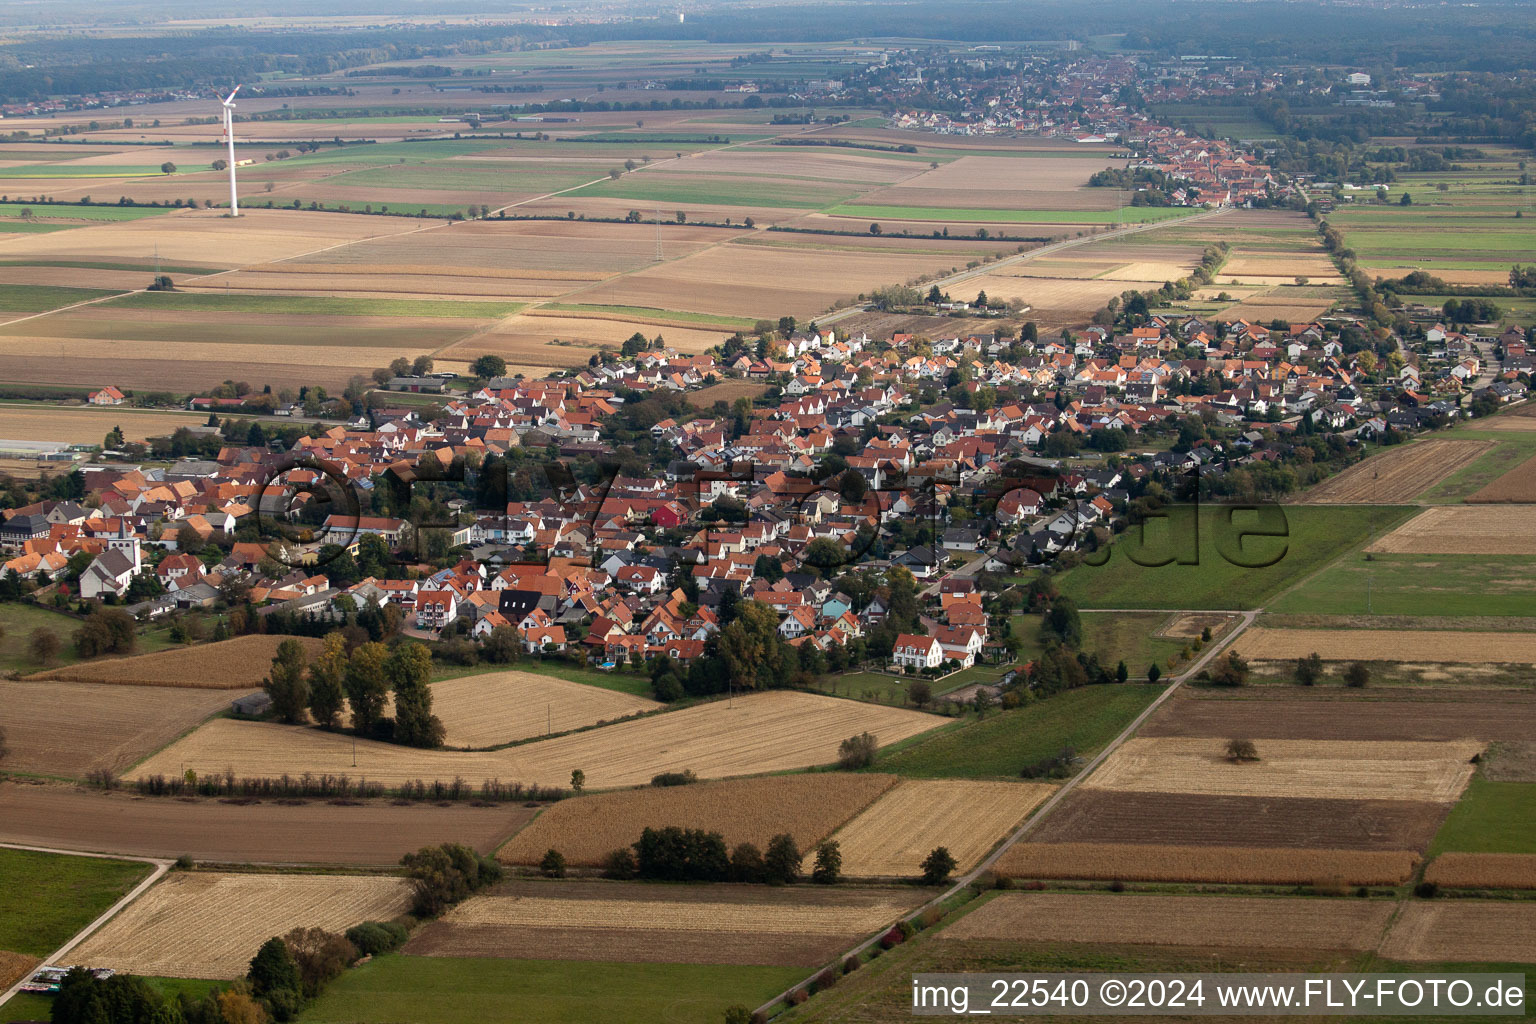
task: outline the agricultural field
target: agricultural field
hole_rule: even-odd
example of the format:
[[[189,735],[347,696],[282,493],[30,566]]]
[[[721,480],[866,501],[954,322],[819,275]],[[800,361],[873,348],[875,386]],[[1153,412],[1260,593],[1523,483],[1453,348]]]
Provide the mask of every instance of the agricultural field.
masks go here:
[[[1187,636],[1171,617],[1161,612],[1134,612],[1098,613],[1084,611],[1080,616],[1083,638],[1082,649],[1096,654],[1101,662],[1113,668],[1119,661],[1125,661],[1131,678],[1141,678],[1152,663],[1166,666],[1169,659],[1178,655],[1191,639],[1197,638],[1206,622],[1194,626]],[[1027,660],[1039,654],[1039,633],[1042,616],[1035,614],[1024,614],[1011,617],[1013,635],[1023,641],[1019,659]],[[1226,617],[1210,616],[1208,620],[1219,624]]]
[[[1279,629],[1256,627],[1245,631],[1233,645],[1244,657],[1254,660],[1295,660],[1316,652],[1325,661],[1390,661],[1480,664],[1508,662],[1525,664],[1536,663],[1536,634],[1515,632],[1379,630]]]
[[[24,406],[0,404],[0,437],[9,440],[44,441],[62,443],[99,445],[114,427],[122,428],[125,439],[141,441],[150,437],[169,434],[182,427],[200,427],[207,423],[207,416],[202,414],[125,408],[70,407],[29,403]]]
[[[301,926],[340,931],[367,920],[387,920],[410,908],[410,889],[403,879],[379,876],[243,874],[176,872],[169,875],[78,946],[73,955],[80,961],[139,974],[215,979],[243,977],[256,951],[266,939]]]
[[[0,605],[0,672],[32,672],[41,667],[29,652],[29,637],[35,630],[44,629],[55,633],[63,643],[58,656],[60,661],[75,661],[76,655],[68,641],[71,635],[78,627],[79,621],[67,615],[27,603],[7,602]]]
[[[898,781],[889,774],[818,773],[696,783],[683,786],[651,787],[565,799],[548,807],[497,852],[498,859],[511,864],[536,865],[548,849],[558,849],[572,866],[597,867],[609,852],[632,845],[646,827],[678,826],[720,832],[729,848],[746,841],[764,850],[774,835],[788,831],[802,850],[808,850],[876,801]]]
[[[1536,807],[1536,782],[1493,781],[1479,776],[1474,778],[1462,797],[1452,809],[1431,847],[1431,853],[1450,852],[1536,854],[1536,835],[1530,827]]]
[[[1530,528],[1536,525],[1536,506],[1478,507],[1444,505],[1429,508],[1371,544],[1367,549],[1372,553],[1431,555],[1536,555],[1536,541]]]
[[[315,864],[394,868],[405,853],[445,842],[461,842],[487,855],[532,818],[534,809],[512,804],[476,806],[464,801],[444,807],[425,802],[399,806],[381,800],[346,804],[302,800],[144,799],[121,793],[107,794],[57,786],[0,783],[0,841],[64,849],[113,851],[129,855],[172,859],[185,854],[197,860],[224,863]]]
[[[1161,686],[1131,684],[1082,687],[1055,695],[1022,708],[997,712],[980,719],[971,718],[880,757],[875,769],[913,778],[1017,779],[1022,768],[1059,755],[1068,746],[1080,757],[1089,758],[1113,739],[1163,691]]]
[[[90,771],[121,772],[227,707],[230,695],[212,690],[178,687],[135,686],[128,690],[115,684],[0,680],[0,720],[10,752],[1,763],[6,771],[81,779]]]
[[[1450,888],[1536,889],[1536,855],[1500,853],[1445,853],[1435,858],[1426,868],[1424,874],[1425,881]]]
[[[1368,558],[1353,555],[1340,559],[1266,607],[1268,612],[1287,615],[1364,616],[1363,625],[1373,616],[1477,618],[1485,628],[1490,617],[1536,617],[1536,587],[1532,574],[1536,554],[1442,554],[1418,552],[1399,554],[1370,553]],[[1449,530],[1436,529],[1418,535],[1434,539],[1421,541],[1401,537],[1387,542],[1396,546],[1491,547],[1493,539],[1471,534],[1459,542]],[[1468,507],[1468,511],[1509,512],[1509,507]],[[1510,547],[1524,547],[1515,533],[1507,537]],[[1461,517],[1451,516],[1447,522],[1456,523]]]
[[[1270,739],[1258,744],[1259,762],[1233,763],[1224,756],[1225,741],[1217,738],[1132,738],[1122,745],[1083,783],[1086,788],[1126,792],[1157,792],[1266,797],[1300,797],[1451,802],[1458,798],[1473,774],[1470,759],[1484,748],[1483,742],[1472,740],[1429,742],[1301,740]]]
[[[1307,503],[1322,504],[1402,504],[1408,502],[1477,458],[1493,446],[1493,442],[1474,440],[1453,440],[1437,438],[1391,447],[1350,467],[1308,491],[1301,500]]]
[[[255,689],[260,687],[269,670],[279,644],[290,637],[257,634],[238,637],[217,643],[175,648],[122,658],[106,658],[50,670],[27,677],[32,681],[54,681],[132,686],[225,690]],[[295,638],[312,658],[318,654],[322,645],[318,638]]]
[[[1489,503],[1536,503],[1536,457],[1524,461],[1490,483],[1471,494],[1465,499],[1468,504]]]
[[[1399,800],[1359,800],[1328,798],[1219,796],[1177,793],[1139,794],[1080,788],[1072,792],[1028,835],[1032,846],[1058,843],[1079,846],[1125,847],[1131,845],[1197,847],[1234,847],[1256,849],[1397,851],[1426,849],[1447,813],[1445,804]]]
[[[1098,879],[1151,882],[1302,885],[1330,883],[1348,885],[1399,885],[1409,880],[1421,859],[1415,851],[1173,845],[1138,843],[1113,844],[1029,842],[1010,847],[994,866],[997,873],[1018,879]]]
[[[1202,506],[1197,552],[1188,507],[1174,507],[1168,517],[1149,520],[1142,539],[1131,529],[1110,546],[1103,565],[1082,564],[1059,577],[1059,590],[1083,608],[1167,608],[1170,594],[1177,594],[1180,607],[1236,610],[1257,607],[1360,542],[1372,530],[1384,530],[1402,518],[1406,510],[1390,506],[1272,506],[1263,514],[1235,512],[1216,506]],[[1142,565],[1137,562],[1157,562],[1183,554],[1199,560],[1194,564]]]
[[[513,881],[464,902],[411,938],[406,954],[433,957],[473,957],[735,964],[816,966],[922,902],[922,892],[911,889],[826,889],[798,887],[779,891],[736,885],[664,887],[640,883]]]
[[[692,770],[703,778],[774,772],[834,762],[840,741],[868,730],[883,744],[898,743],[944,723],[938,716],[799,692],[773,691],[746,696],[735,702],[716,702],[498,751],[466,752],[421,750],[368,740],[354,744],[352,738],[308,728],[216,719],[140,765],[136,775],[180,774],[186,765],[205,771],[233,770],[237,776],[274,776],[304,772],[345,772],[388,784],[462,776],[472,784],[494,778],[561,787],[568,784],[572,769],[581,768],[593,789],[643,784],[660,772]]]
[[[1472,738],[1495,742],[1483,762],[1490,767],[1503,761],[1498,752],[1525,739],[1536,729],[1536,695],[1527,690],[1477,688],[1473,686],[1394,688],[1389,693],[1344,688],[1337,683],[1309,688],[1249,686],[1233,692],[1216,688],[1184,689],[1163,705],[1139,730],[1140,737],[1185,736],[1353,740],[1446,740]]]
[[[506,960],[392,955],[378,958],[342,975],[299,1019],[302,1024],[394,1024],[402,1019],[431,1024],[470,1024],[504,1017],[510,1006],[542,1024],[584,1024],[605,1019],[614,1006],[623,1007],[624,1020],[665,1020],[673,1024],[716,1024],[730,1005],[756,1005],[804,977],[805,967],[592,962],[584,960],[522,960],[511,966]]]
[[[576,730],[660,709],[663,705],[645,698],[533,673],[512,670],[464,676],[432,684],[433,711],[445,725],[447,746],[462,748],[486,748],[553,733]]]
[[[0,875],[7,883],[0,887],[0,950],[32,957],[47,957],[149,875],[151,867],[144,863],[0,848]]]
[[[1061,942],[1178,946],[1207,946],[1216,938],[1225,946],[1256,949],[1373,950],[1392,915],[1392,903],[1373,901],[1335,901],[1324,904],[1304,899],[1154,895],[1123,896],[1100,894],[1002,893],[942,931],[940,941],[978,939],[1017,940],[1044,935]]]
[[[1456,960],[1487,960],[1507,962],[1536,962],[1536,902],[1490,902],[1466,900],[1451,902],[1416,901],[1405,905],[1380,947],[1381,955],[1407,961]]]
[[[1055,787],[1041,784],[939,780],[907,780],[890,790],[831,837],[840,844],[843,874],[852,877],[909,877],[922,875],[921,862],[935,847],[945,846],[956,859],[958,873],[969,871],[1002,838],[1053,792]],[[806,853],[805,870],[814,865],[814,853]]]

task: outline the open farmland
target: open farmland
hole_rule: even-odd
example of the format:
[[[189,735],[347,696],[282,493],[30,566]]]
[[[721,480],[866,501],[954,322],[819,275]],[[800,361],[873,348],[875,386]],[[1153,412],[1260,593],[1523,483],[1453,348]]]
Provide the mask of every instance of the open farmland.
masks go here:
[[[1073,790],[1030,834],[1031,844],[1145,844],[1153,846],[1342,849],[1381,851],[1421,850],[1427,847],[1448,811],[1445,804],[1399,800],[1357,800],[1283,797],[1251,797],[1164,793],[1153,795],[1086,789]]]
[[[1441,630],[1299,629],[1274,629],[1258,627],[1244,632],[1233,644],[1244,657],[1255,660],[1291,660],[1318,653],[1324,661],[1389,661],[1479,664],[1490,663],[1536,663],[1536,634]]]
[[[446,744],[462,748],[483,748],[558,732],[565,732],[659,709],[663,705],[641,697],[548,676],[511,670],[460,677],[432,684],[433,710],[446,727]]]
[[[1379,884],[1394,885],[1408,881],[1419,862],[1419,854],[1411,850],[1373,850],[1172,845],[1133,843],[1116,844],[1028,842],[1010,847],[994,866],[997,873],[1020,879],[1080,879],[1158,882],[1306,885],[1329,881],[1353,885]]]
[[[33,969],[41,964],[41,960],[35,957],[0,949],[0,991],[8,990],[11,986],[27,977]]]
[[[1524,461],[1485,486],[1467,496],[1464,500],[1470,504],[1495,503],[1536,503],[1536,457]]]
[[[1450,852],[1436,857],[1426,868],[1424,875],[1425,881],[1451,888],[1485,888],[1536,889],[1536,854],[1492,853],[1470,853]]]
[[[541,310],[508,317],[439,351],[435,358],[445,364],[470,362],[482,355],[499,355],[522,372],[546,371],[558,367],[583,364],[600,350],[618,351],[624,341],[638,330],[650,337],[661,334],[668,346],[690,353],[700,352],[723,341],[732,332],[728,330],[674,325],[660,326],[635,318],[613,319],[587,315],[546,315]]]
[[[1536,555],[1536,506],[1480,507],[1446,505],[1431,507],[1376,541],[1367,550],[1382,553],[1488,555]]]
[[[923,893],[912,889],[847,889],[796,888],[776,891],[757,886],[660,887],[637,883],[610,884],[516,881],[467,900],[414,936],[405,952],[427,956],[711,963],[815,966],[920,903]]]
[[[54,669],[28,677],[32,681],[43,680],[140,686],[233,690],[259,688],[268,672],[277,648],[288,637],[258,634],[238,637],[225,641],[189,647],[181,647],[124,658],[105,658]],[[320,653],[322,642],[314,638],[292,638],[304,646],[310,658]]]
[[[99,445],[112,429],[120,426],[126,439],[141,441],[149,437],[169,434],[182,427],[201,427],[208,419],[203,414],[114,408],[55,406],[33,403],[26,406],[0,405],[0,439]]]
[[[1265,797],[1301,797],[1449,802],[1457,798],[1474,772],[1469,760],[1485,746],[1479,741],[1395,742],[1265,740],[1258,744],[1259,762],[1233,763],[1224,756],[1225,741],[1217,738],[1137,738],[1122,744],[1084,783],[1084,787],[1125,792],[1162,792]]]
[[[444,842],[460,842],[488,854],[533,816],[534,810],[513,803],[479,807],[463,801],[444,807],[429,803],[394,804],[380,800],[341,805],[331,802],[142,798],[121,793],[106,794],[65,787],[0,783],[0,841],[55,848],[113,852],[137,856],[173,858],[186,854],[200,861],[227,863],[320,864],[394,867],[404,853]]]
[[[843,874],[853,877],[920,876],[922,860],[937,846],[946,846],[957,862],[957,872],[967,872],[1002,838],[1053,792],[1055,787],[1041,784],[940,780],[904,780],[832,836],[840,845]],[[814,865],[814,852],[806,853],[805,870]]]
[[[243,977],[255,952],[266,939],[301,926],[337,931],[368,920],[386,920],[410,908],[410,888],[404,879],[372,876],[187,873],[172,873],[78,946],[73,955],[78,961],[145,975],[219,979]]]
[[[1392,903],[1338,900],[1324,904],[1304,899],[1154,895],[1121,896],[1101,894],[1002,893],[941,932],[943,941],[974,939],[1015,940],[1044,935],[1057,942],[1166,945],[1205,947],[1218,940],[1223,946],[1260,949],[1291,948],[1299,949],[1368,950],[1374,948],[1393,913]]]
[[[1291,688],[1249,687],[1239,695],[1228,696],[1215,689],[1200,691],[1181,690],[1140,728],[1139,736],[1188,736],[1347,740],[1448,740],[1473,738],[1486,741],[1517,741],[1536,733],[1536,693],[1515,690],[1422,688],[1395,689],[1389,693],[1317,686],[1301,692]],[[1536,643],[1536,633],[1524,634]]]
[[[1360,462],[1313,488],[1303,496],[1302,501],[1318,504],[1398,504],[1411,500],[1475,459],[1494,445],[1488,441],[1431,439],[1393,447]]]
[[[1381,945],[1380,951],[1384,956],[1407,961],[1489,961],[1522,963],[1536,961],[1536,902],[1491,902],[1473,901],[1435,902],[1418,901],[1406,904]]]
[[[549,848],[558,849],[572,866],[598,867],[609,852],[632,845],[646,827],[678,826],[720,832],[729,848],[748,841],[764,851],[773,835],[788,831],[802,850],[808,850],[867,807],[896,784],[896,776],[875,774],[817,773],[700,783],[670,787],[652,787],[566,799],[550,806],[498,851],[498,859],[511,864],[537,864]]]
[[[229,695],[221,692],[181,687],[136,686],[128,690],[113,684],[40,681],[0,681],[0,727],[4,728],[9,749],[3,764],[8,771],[78,778],[93,770],[122,771],[227,706]]]
[[[150,874],[150,866],[144,863],[34,851],[0,848],[0,876],[6,883],[0,886],[0,949],[32,956],[48,956]]]
[[[141,765],[138,774],[180,775],[184,765],[203,771],[233,770],[237,776],[275,776],[305,771],[362,774],[372,781],[396,784],[420,778],[448,780],[460,775],[473,784],[493,778],[564,787],[575,767],[585,771],[588,787],[601,788],[643,784],[659,772],[693,770],[702,778],[763,773],[832,763],[841,740],[869,730],[885,745],[909,738],[945,722],[939,716],[799,692],[773,691],[746,696],[735,702],[720,701],[499,751],[465,752],[422,750],[369,741],[357,741],[355,770],[352,738],[308,728],[220,719],[209,723]]]

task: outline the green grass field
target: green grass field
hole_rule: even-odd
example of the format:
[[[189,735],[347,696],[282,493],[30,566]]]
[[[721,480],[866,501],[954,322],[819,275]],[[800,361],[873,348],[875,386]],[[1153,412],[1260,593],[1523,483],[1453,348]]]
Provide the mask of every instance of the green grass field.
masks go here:
[[[451,666],[434,673],[434,680],[439,680],[504,671],[517,671],[549,676],[596,687],[651,698],[653,693],[648,675],[617,671],[608,672],[592,668],[579,667],[563,662],[525,659],[514,665],[483,664],[467,669]]]
[[[1536,455],[1536,431],[1479,430],[1485,420],[1475,420],[1444,435],[1449,439],[1464,440],[1485,440],[1494,442],[1494,446],[1417,497],[1417,501],[1428,503],[1460,503],[1468,496],[1522,462]]]
[[[1410,510],[1397,507],[1344,507],[1300,506],[1270,507],[1262,524],[1258,513],[1237,511],[1221,506],[1203,505],[1197,532],[1189,505],[1173,509],[1169,516],[1148,521],[1143,541],[1134,527],[1118,538],[1109,550],[1089,557],[1105,558],[1105,565],[1080,565],[1059,577],[1060,592],[1076,601],[1082,608],[1139,608],[1254,609],[1352,547],[1367,540],[1373,527],[1379,535],[1403,519]],[[1143,565],[1176,556],[1197,559],[1197,564]],[[1245,531],[1285,530],[1281,536],[1238,536]]]
[[[557,164],[550,167],[522,164],[509,164],[504,161],[481,160],[477,161],[441,161],[371,166],[326,178],[327,187],[356,185],[361,186],[435,190],[459,189],[493,193],[542,193],[570,188],[601,177],[604,171],[591,166],[565,166]]]
[[[159,165],[73,165],[65,163],[24,165],[0,168],[0,179],[99,178],[116,178],[164,176]],[[203,165],[188,170],[205,170]]]
[[[1474,778],[1441,827],[1430,847],[1430,857],[1446,852],[1501,853],[1536,854],[1536,783],[1491,781],[1479,775]]]
[[[247,313],[466,318],[501,318],[518,312],[525,307],[524,303],[484,301],[381,299],[340,297],[169,292],[143,292],[125,295],[104,303],[104,307],[193,311],[210,313],[231,312]]]
[[[69,640],[79,625],[79,621],[69,616],[32,605],[15,602],[0,603],[0,629],[4,630],[0,638],[0,672],[16,671],[24,674],[41,670],[28,653],[29,636],[35,629],[44,628],[55,633],[64,646],[53,664],[68,664],[78,659]]]
[[[844,204],[826,211],[832,215],[875,220],[901,220],[1065,224],[1088,223],[1096,224],[1139,223],[1177,219],[1200,211],[1193,208],[1126,207],[1120,210],[1072,211],[891,206]]]
[[[645,173],[631,173],[614,180],[597,183],[570,193],[574,196],[610,197],[655,203],[766,207],[798,209],[818,209],[838,204],[854,197],[857,193],[849,188],[791,184],[781,181],[755,180],[749,177],[736,179],[696,176],[686,180]],[[771,174],[771,164],[763,173]]]
[[[8,313],[26,313],[41,312],[113,294],[111,290],[38,285],[0,284],[0,311]]]
[[[31,210],[33,218],[40,220],[63,219],[119,222],[136,220],[168,213],[171,208],[163,207],[128,207],[112,205],[77,205],[10,203],[0,203],[0,218],[18,218],[24,210]]]
[[[106,910],[150,872],[150,865],[134,862],[33,852],[0,848],[0,941],[0,948],[44,958]]]
[[[525,1021],[546,1024],[717,1024],[730,1005],[756,1006],[804,976],[805,968],[785,967],[419,957],[388,954],[345,973],[298,1018],[304,1024],[392,1024],[403,1020],[419,1024],[481,1024],[488,1021]]]
[[[1147,667],[1154,662],[1163,664],[1183,648],[1185,642],[1159,638],[1152,636],[1170,617],[1161,612],[1135,613],[1101,613],[1083,612],[1080,617],[1083,630],[1082,650],[1097,654],[1101,662],[1112,669],[1118,661],[1124,660],[1133,679],[1143,676]],[[1019,615],[1012,618],[1013,635],[1025,643],[1019,655],[1021,661],[1027,661],[1039,655],[1041,648],[1039,641],[1040,615]]]
[[[1377,554],[1368,562],[1361,554],[1351,553],[1270,605],[1268,611],[1283,614],[1443,616],[1536,616],[1536,555],[1489,556],[1477,555]]]
[[[995,711],[980,720],[971,715],[957,725],[948,727],[879,758],[874,770],[921,778],[1017,778],[1023,768],[1072,746],[1081,757],[1090,757],[1110,741],[1163,690],[1159,685],[1131,684],[1090,686],[1064,692],[1014,710]]]

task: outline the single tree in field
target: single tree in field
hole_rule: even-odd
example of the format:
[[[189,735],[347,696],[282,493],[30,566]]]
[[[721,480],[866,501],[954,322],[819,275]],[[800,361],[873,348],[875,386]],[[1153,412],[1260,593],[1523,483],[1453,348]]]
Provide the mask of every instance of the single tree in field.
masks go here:
[[[1260,760],[1255,744],[1251,740],[1245,739],[1230,739],[1226,745],[1225,752],[1228,760],[1236,763],[1247,762],[1255,762]]]
[[[784,832],[775,836],[770,840],[764,860],[765,879],[772,885],[791,884],[798,880],[802,856],[792,835]]]
[[[1318,653],[1314,652],[1308,656],[1298,659],[1295,669],[1295,675],[1297,680],[1301,685],[1312,686],[1322,678],[1323,672],[1322,660]]]
[[[326,635],[322,652],[309,666],[309,711],[315,722],[325,729],[335,728],[344,700],[344,685],[348,660],[344,636],[339,630]]]
[[[424,376],[433,372],[434,362],[430,355],[422,355],[415,358],[411,367],[411,375],[416,376]]]
[[[812,876],[813,881],[820,884],[836,884],[841,878],[841,861],[840,846],[838,842],[829,839],[821,842],[818,846]]]
[[[849,770],[866,767],[874,761],[878,748],[878,742],[874,735],[866,731],[858,735],[846,739],[839,744],[838,761],[840,767]]]
[[[1115,673],[1117,682],[1124,683],[1128,680],[1128,669],[1124,661],[1122,660],[1118,662]]]
[[[1357,661],[1350,664],[1344,674],[1345,685],[1354,688],[1364,688],[1369,684],[1371,674],[1370,670],[1366,664]]]
[[[956,861],[946,847],[940,845],[930,852],[920,865],[923,872],[922,879],[925,885],[936,885],[944,883],[956,868]]]
[[[429,685],[431,674],[431,654],[423,644],[404,642],[397,645],[385,660],[384,671],[395,697],[394,741],[407,745],[428,748],[441,747],[446,731],[440,720],[432,712],[432,696]]]
[[[566,859],[557,849],[550,848],[541,859],[540,866],[541,873],[547,878],[564,878],[566,874]]]
[[[281,721],[291,724],[301,723],[305,719],[308,694],[308,686],[305,678],[306,658],[303,648],[296,639],[289,638],[280,642],[265,684],[265,689],[272,701],[273,711]]]
[[[909,701],[917,708],[926,708],[932,699],[932,687],[926,680],[918,679],[909,684],[907,692]]]
[[[384,669],[389,649],[381,642],[364,643],[354,650],[348,662],[344,683],[351,712],[353,730],[360,734],[369,736],[382,718],[388,690],[388,681]]]
[[[62,648],[62,641],[56,633],[45,627],[38,627],[29,634],[28,641],[29,655],[34,662],[40,664],[48,664],[59,654]]]
[[[168,175],[175,173],[177,169],[176,165],[172,162],[166,161],[160,167],[161,172]]]
[[[488,354],[478,357],[471,365],[471,371],[477,378],[488,379],[505,376],[507,364],[502,357],[492,354]]]
[[[1148,668],[1146,676],[1149,683],[1155,684],[1160,678],[1162,673],[1160,666],[1153,662]]]
[[[570,783],[571,789],[579,796],[583,791],[585,786],[586,778],[583,770],[579,769],[575,769],[571,772]]]
[[[391,361],[388,367],[392,376],[401,377],[410,375],[411,371],[411,362],[404,357],[398,357]]]

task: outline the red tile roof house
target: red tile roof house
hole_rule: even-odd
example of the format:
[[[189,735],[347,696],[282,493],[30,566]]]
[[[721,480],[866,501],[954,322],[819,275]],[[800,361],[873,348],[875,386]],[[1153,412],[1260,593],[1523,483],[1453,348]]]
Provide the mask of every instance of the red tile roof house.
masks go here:
[[[424,591],[417,594],[415,607],[417,628],[439,630],[456,619],[458,610],[458,595],[451,589],[432,591]]]
[[[93,405],[119,405],[125,402],[126,396],[114,386],[110,385],[102,389],[88,394],[88,402]]]
[[[936,638],[911,634],[900,634],[893,647],[892,662],[901,667],[931,668],[939,666],[944,661],[944,649]]]

